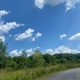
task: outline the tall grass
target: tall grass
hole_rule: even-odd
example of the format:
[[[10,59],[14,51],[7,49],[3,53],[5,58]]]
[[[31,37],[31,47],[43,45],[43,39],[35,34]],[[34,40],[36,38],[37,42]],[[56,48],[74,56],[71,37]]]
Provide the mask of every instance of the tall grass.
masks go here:
[[[42,67],[34,68],[28,69],[30,68],[27,69],[15,71],[13,70],[9,70],[11,71],[4,69],[6,70],[0,70],[0,80],[35,80],[37,78],[41,78],[39,77],[45,76],[49,74],[53,73],[64,70],[73,68],[80,67],[80,64],[75,64],[69,63],[71,64],[59,65],[61,64],[54,66]]]

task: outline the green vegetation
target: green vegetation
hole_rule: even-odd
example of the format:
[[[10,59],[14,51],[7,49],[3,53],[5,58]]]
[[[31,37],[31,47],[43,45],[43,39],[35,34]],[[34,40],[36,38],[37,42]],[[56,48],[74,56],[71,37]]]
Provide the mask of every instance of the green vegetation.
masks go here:
[[[7,50],[7,44],[3,44],[2,40],[0,40],[0,80],[37,80],[35,79],[39,80],[37,79],[41,80],[39,78],[53,73],[68,69],[80,67],[80,55],[79,53],[75,54],[64,53],[51,55],[52,54],[46,53],[47,54],[42,54],[39,50],[35,50],[33,54],[31,56],[27,57],[27,55],[26,51],[24,51],[23,49],[22,54],[21,56],[17,56],[13,57],[9,56]]]

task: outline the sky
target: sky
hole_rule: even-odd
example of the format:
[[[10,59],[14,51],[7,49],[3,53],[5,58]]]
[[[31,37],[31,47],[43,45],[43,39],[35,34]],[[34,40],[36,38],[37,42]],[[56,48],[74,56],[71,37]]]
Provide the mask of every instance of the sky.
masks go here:
[[[21,51],[24,50],[28,53],[28,55],[34,54],[33,53],[33,51],[37,49],[39,49],[43,54],[48,53],[52,54],[59,53],[80,53],[80,0],[0,0],[0,37],[4,43],[8,43],[8,51],[10,56],[17,56],[21,55]]]

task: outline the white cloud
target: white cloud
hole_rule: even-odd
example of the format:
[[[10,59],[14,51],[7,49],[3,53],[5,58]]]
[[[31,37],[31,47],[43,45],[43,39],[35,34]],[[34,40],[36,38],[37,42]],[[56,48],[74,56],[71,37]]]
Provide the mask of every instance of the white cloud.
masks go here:
[[[35,48],[39,48],[41,47],[37,47]]]
[[[19,33],[14,35],[16,41],[17,40],[22,40],[28,38],[31,40],[29,41],[36,41],[36,38],[40,37],[41,35],[42,37],[42,33],[39,32],[34,35],[36,36],[33,36],[34,33],[34,29],[29,28],[28,30],[27,30],[23,33]]]
[[[16,37],[20,35],[20,33],[16,34],[13,36]]]
[[[39,47],[35,47],[34,50],[41,48]]]
[[[19,50],[19,52],[16,48],[15,50],[11,51],[9,55],[12,56],[21,56],[22,54],[23,49]],[[26,50],[27,53],[32,53],[33,51],[32,47],[31,49]],[[27,56],[30,56],[32,54],[27,54]]]
[[[33,34],[34,30],[34,29],[29,28],[29,29],[25,31],[26,32],[19,34],[18,37],[17,35],[15,40],[22,40],[27,38],[31,38]]]
[[[4,10],[1,10],[0,13],[0,35],[6,33],[8,33],[11,29],[15,29],[17,27],[24,26],[24,24],[19,24],[15,22],[8,22],[2,21],[1,17],[2,19],[2,16],[6,15],[10,13],[10,10],[9,12]]]
[[[2,21],[0,24],[0,34],[8,33],[11,29],[15,29],[17,27],[24,26],[24,24],[18,24],[15,22],[7,22],[5,25]]]
[[[47,48],[46,53],[53,53],[53,50],[52,49],[48,49]]]
[[[80,51],[73,49],[75,50],[68,49],[70,48],[63,46],[62,46],[58,47],[58,48],[54,50],[53,54],[58,53],[80,53]]]
[[[4,43],[6,39],[5,40],[5,36],[0,35],[0,38]]]
[[[60,35],[60,39],[62,39],[68,35],[64,34],[62,35]]]
[[[69,38],[69,40],[80,40],[80,33],[78,33]]]
[[[40,7],[40,9],[44,7],[45,0],[35,0],[35,4],[39,9]]]
[[[10,55],[16,56],[20,56],[22,54],[22,50],[23,50],[22,48],[19,52],[17,49],[12,51],[11,50]]]
[[[41,8],[45,7],[43,6],[47,4],[48,5],[56,6],[62,3],[65,3],[66,8],[67,6],[66,11],[72,8],[75,8],[75,4],[79,2],[80,2],[80,0],[35,0],[35,6],[36,6],[41,9]]]
[[[24,26],[24,24],[18,24],[15,22],[8,22],[2,21],[2,17],[5,15],[7,15],[11,12],[9,11],[1,10],[0,13],[0,37],[4,43],[5,41],[6,40],[4,35],[2,34],[8,33],[11,29],[15,29],[17,27]],[[11,37],[11,35],[8,36]]]
[[[41,35],[42,37],[42,33],[38,32],[37,34],[36,32],[36,38],[40,37]]]
[[[4,10],[1,10],[0,13],[0,20],[1,18],[1,17],[10,13],[10,10],[9,12]]]
[[[32,36],[31,41],[36,41],[36,38],[40,37],[41,35],[42,37],[42,33],[39,32],[35,34],[35,37],[33,37]]]
[[[31,41],[35,41],[37,39],[34,37],[32,37]]]
[[[33,49],[31,48],[25,51],[28,53],[32,53],[33,51]]]

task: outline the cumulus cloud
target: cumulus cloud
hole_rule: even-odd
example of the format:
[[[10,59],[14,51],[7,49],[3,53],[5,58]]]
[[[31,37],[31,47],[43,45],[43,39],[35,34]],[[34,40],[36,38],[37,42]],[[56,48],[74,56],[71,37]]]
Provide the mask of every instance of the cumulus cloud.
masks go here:
[[[34,35],[36,36],[33,36],[34,32],[34,29],[29,28],[28,30],[27,30],[23,33],[19,33],[14,35],[16,41],[17,40],[21,40],[29,38],[31,42],[32,41],[36,41],[36,38],[40,37],[41,35],[42,37],[42,33],[39,32]]]
[[[18,34],[16,34],[12,37],[17,37],[21,34],[19,32]]]
[[[33,49],[31,48],[25,51],[28,53],[32,53],[33,51]]]
[[[33,34],[34,31],[35,30],[30,28],[23,33],[16,35],[15,41],[16,40],[22,40],[27,38],[31,38]]]
[[[5,40],[5,36],[0,35],[0,38],[4,43],[6,39]]]
[[[14,49],[16,50],[11,51],[9,55],[12,56],[21,56],[22,55],[22,51],[25,49],[17,50],[19,49]],[[30,56],[31,54],[34,50],[34,48],[29,48],[31,49],[24,50],[27,52],[27,56]],[[40,48],[41,47],[36,47],[36,49]]]
[[[53,54],[58,53],[80,53],[80,51],[73,49],[75,50],[69,49],[70,48],[63,46],[59,46],[61,47],[56,48],[53,53]]]
[[[37,38],[42,36],[42,33],[38,32],[39,33],[36,33],[34,37],[31,38],[31,41],[36,41],[36,37]]]
[[[46,53],[53,53],[53,50],[52,49],[48,49],[47,48]]]
[[[4,10],[1,10],[0,13],[0,20],[1,18],[1,17],[10,13],[10,10],[9,12]]]
[[[35,6],[36,6],[41,9],[42,7],[43,9],[44,5],[49,5],[56,6],[62,3],[65,3],[66,9],[66,11],[72,8],[75,8],[75,4],[79,2],[80,2],[80,0],[35,0]]]
[[[15,29],[16,27],[25,26],[22,24],[18,24],[15,22],[7,22],[5,25],[2,21],[0,24],[0,34],[8,33],[11,29]]]
[[[15,49],[16,50],[11,51],[9,55],[12,56],[21,56],[22,54],[23,49],[19,50]],[[29,49],[27,49],[26,52],[28,53],[32,53],[33,51],[33,49],[31,48]],[[27,54],[27,56],[30,56],[32,54]]]
[[[4,43],[5,39],[5,35],[4,37],[3,35],[8,33],[11,29],[15,29],[17,27],[24,26],[24,24],[19,24],[15,22],[6,22],[2,20],[2,17],[5,15],[7,15],[11,12],[9,11],[1,10],[0,13],[0,37],[3,41]],[[12,36],[10,35],[9,35],[10,37]]]
[[[32,37],[31,41],[35,41],[37,39],[34,37]]]
[[[22,50],[23,50],[22,48],[19,52],[17,49],[12,51],[11,50],[10,55],[16,56],[20,56],[22,54]]]
[[[39,47],[35,47],[34,50],[41,48]]]
[[[35,48],[39,48],[41,47],[37,47]]]
[[[80,33],[78,33],[69,38],[69,40],[80,40]]]
[[[10,13],[10,10],[9,12],[4,10],[1,10],[0,13],[0,35],[4,42],[5,40],[5,38],[1,35],[6,34],[12,29],[14,29],[18,27],[24,26],[24,24],[19,24],[15,22],[6,22],[1,20],[2,16],[6,15]],[[34,29],[29,28],[29,29],[22,33],[19,33],[14,35],[16,41],[17,40],[22,40],[28,38],[30,38],[31,41],[35,41],[36,39],[37,38],[43,35],[42,34],[42,33],[39,32],[34,35],[36,36],[33,36]],[[10,38],[12,35],[9,35]]]
[[[36,32],[36,36],[37,38],[43,35],[41,34],[43,33],[38,32],[37,34]]]
[[[62,39],[68,35],[64,34],[62,35],[60,35],[60,39]]]
[[[35,0],[35,4],[39,9],[40,7],[40,9],[44,7],[45,1],[46,0]]]

